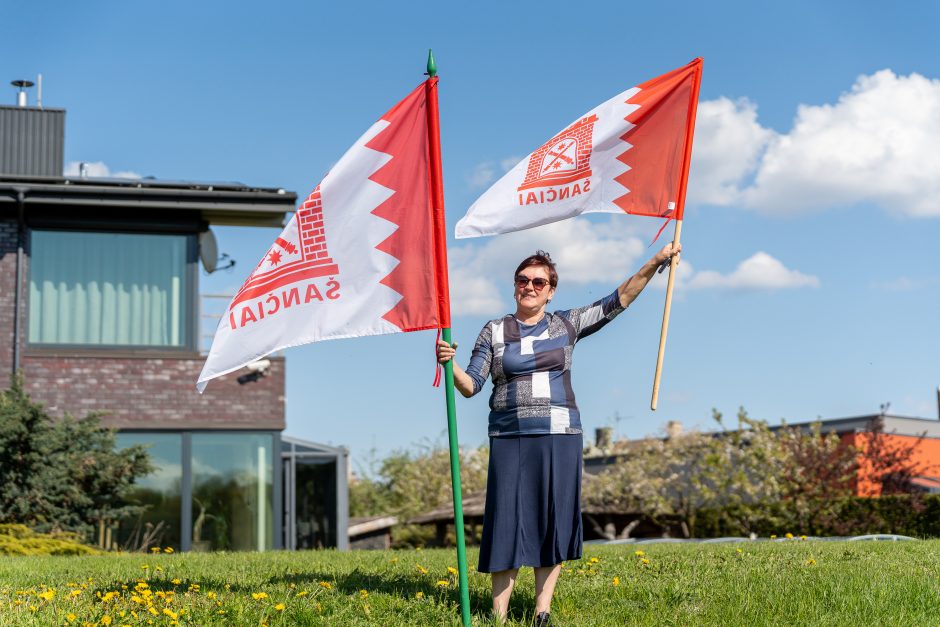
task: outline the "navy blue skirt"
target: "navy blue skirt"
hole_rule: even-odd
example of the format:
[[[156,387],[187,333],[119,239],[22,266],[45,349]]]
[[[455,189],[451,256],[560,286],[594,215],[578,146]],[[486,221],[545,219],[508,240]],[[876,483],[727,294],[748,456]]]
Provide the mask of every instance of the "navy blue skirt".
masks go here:
[[[583,536],[580,504],[582,461],[582,434],[558,434],[491,438],[486,499],[478,571],[492,573],[525,566],[538,567],[550,566],[581,557]]]

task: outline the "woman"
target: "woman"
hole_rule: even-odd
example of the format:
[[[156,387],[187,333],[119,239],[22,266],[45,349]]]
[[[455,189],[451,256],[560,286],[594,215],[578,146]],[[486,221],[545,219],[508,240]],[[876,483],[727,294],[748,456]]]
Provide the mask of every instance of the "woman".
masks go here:
[[[572,354],[575,343],[603,327],[627,307],[647,285],[659,266],[681,251],[681,245],[668,244],[610,295],[588,306],[567,311],[545,312],[559,283],[556,268],[547,252],[539,251],[521,262],[514,274],[516,313],[487,323],[478,337],[466,372],[454,363],[455,386],[465,398],[478,393],[489,375],[493,380],[489,420],[490,453],[485,510],[478,571],[492,573],[493,614],[501,621],[506,618],[510,595],[520,566],[534,566],[536,585],[536,626],[548,626],[552,596],[563,561],[582,557],[582,534],[580,504],[582,457],[582,428],[570,380]],[[438,342],[438,361],[443,364],[454,358],[455,346]]]

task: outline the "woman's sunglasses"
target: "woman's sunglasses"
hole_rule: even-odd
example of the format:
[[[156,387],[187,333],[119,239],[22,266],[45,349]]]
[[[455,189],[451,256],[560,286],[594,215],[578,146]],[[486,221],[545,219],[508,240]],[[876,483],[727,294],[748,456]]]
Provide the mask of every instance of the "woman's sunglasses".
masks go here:
[[[520,289],[524,289],[530,281],[533,287],[536,291],[540,291],[549,284],[549,281],[540,277],[533,278],[531,279],[522,275],[517,275],[515,278],[515,286]]]

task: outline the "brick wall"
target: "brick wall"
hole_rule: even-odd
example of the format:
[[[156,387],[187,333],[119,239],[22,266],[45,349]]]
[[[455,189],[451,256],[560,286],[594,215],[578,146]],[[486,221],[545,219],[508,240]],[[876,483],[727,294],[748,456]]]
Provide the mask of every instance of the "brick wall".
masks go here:
[[[15,220],[0,219],[0,386],[6,387],[13,369],[14,304],[15,300],[15,276],[17,249],[17,224]],[[21,330],[25,329],[24,320],[21,319]]]
[[[21,359],[27,388],[33,399],[44,403],[54,416],[66,412],[80,417],[91,411],[107,411],[104,423],[115,428],[160,429],[265,429],[282,430],[285,426],[285,363],[283,358],[272,358],[268,376],[241,386],[236,379],[245,369],[211,381],[202,396],[195,391],[195,383],[203,364],[203,358],[154,358],[42,354],[28,353]]]

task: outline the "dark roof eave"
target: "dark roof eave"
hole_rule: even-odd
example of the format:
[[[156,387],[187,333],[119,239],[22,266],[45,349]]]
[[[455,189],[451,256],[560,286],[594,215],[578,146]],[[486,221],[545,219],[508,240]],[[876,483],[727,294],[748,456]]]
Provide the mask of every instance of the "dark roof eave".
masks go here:
[[[156,187],[124,185],[117,186],[101,185],[78,185],[13,181],[0,181],[0,206],[15,203],[18,192],[24,192],[24,204],[28,212],[30,206],[54,207],[58,206],[127,208],[165,211],[196,212],[209,223],[218,225],[279,227],[283,225],[286,214],[294,210],[297,197],[295,193],[282,190],[262,190],[230,187],[219,191],[212,186],[200,187]]]

